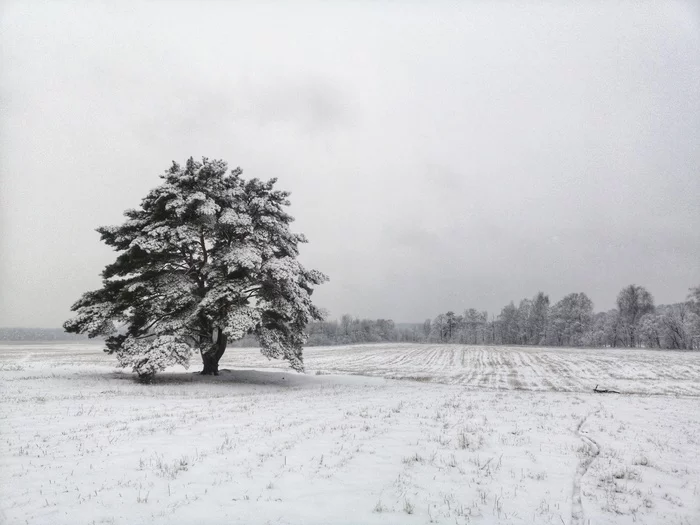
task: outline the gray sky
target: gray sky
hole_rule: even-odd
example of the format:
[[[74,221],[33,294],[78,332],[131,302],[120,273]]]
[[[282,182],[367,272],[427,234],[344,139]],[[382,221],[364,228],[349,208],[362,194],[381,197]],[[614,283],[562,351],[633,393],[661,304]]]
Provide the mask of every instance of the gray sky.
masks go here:
[[[224,159],[250,177],[279,177],[279,187],[292,191],[294,227],[311,240],[302,250],[303,263],[327,273],[332,280],[316,291],[316,302],[331,313],[419,321],[445,311],[475,307],[497,313],[504,304],[544,290],[554,302],[569,292],[586,291],[598,310],[611,308],[620,287],[632,283],[646,285],[658,303],[679,302],[700,280],[700,11],[694,2],[475,3],[332,2],[285,5],[224,2],[5,2],[1,8],[0,326],[60,326],[80,293],[100,286],[99,272],[116,255],[100,243],[94,227],[121,222],[123,209],[136,206],[172,161],[204,156]]]

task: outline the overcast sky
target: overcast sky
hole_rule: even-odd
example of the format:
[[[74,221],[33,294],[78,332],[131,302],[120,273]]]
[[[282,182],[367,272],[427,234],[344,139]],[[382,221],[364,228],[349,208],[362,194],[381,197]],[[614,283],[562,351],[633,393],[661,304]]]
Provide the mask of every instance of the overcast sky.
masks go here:
[[[302,261],[332,278],[313,297],[335,317],[344,313],[417,322],[445,311],[475,307],[497,313],[504,304],[544,290],[554,302],[570,292],[586,291],[599,310],[612,308],[619,289],[630,282],[647,286],[659,304],[683,300],[689,287],[700,285],[700,11],[696,3],[542,2],[425,3],[335,2],[288,4],[191,1],[160,2],[5,2],[1,8],[0,326],[59,326],[70,314],[69,307],[84,291],[100,287],[99,272],[116,254],[99,242],[96,226],[121,222],[123,209],[136,206],[173,160],[209,156],[243,168],[245,177],[279,178],[279,187],[291,191],[294,228],[311,240],[302,250]]]

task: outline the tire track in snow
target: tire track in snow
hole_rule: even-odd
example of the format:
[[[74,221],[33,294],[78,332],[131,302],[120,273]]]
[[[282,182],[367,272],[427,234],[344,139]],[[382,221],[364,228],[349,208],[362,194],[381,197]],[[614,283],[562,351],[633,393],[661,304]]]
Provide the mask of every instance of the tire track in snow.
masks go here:
[[[603,407],[599,407],[596,411],[591,412],[581,419],[573,433],[586,444],[587,452],[587,456],[580,462],[574,477],[573,483],[571,525],[585,525],[585,513],[583,507],[581,495],[581,480],[586,473],[593,462],[600,453],[600,445],[594,440],[581,432],[583,426],[591,415],[597,415]]]

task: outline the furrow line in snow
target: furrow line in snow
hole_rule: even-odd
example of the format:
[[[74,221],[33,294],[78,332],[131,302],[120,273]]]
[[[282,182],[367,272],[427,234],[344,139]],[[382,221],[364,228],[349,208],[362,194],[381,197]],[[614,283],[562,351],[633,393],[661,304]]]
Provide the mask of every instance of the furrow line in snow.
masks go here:
[[[581,419],[574,432],[577,437],[582,440],[585,445],[586,457],[583,458],[578,467],[574,476],[573,485],[572,504],[571,525],[585,525],[585,513],[582,502],[581,493],[581,482],[584,476],[595,459],[600,453],[600,447],[598,443],[588,436],[582,433],[581,429],[591,415],[599,414],[601,407],[596,410],[591,412]]]

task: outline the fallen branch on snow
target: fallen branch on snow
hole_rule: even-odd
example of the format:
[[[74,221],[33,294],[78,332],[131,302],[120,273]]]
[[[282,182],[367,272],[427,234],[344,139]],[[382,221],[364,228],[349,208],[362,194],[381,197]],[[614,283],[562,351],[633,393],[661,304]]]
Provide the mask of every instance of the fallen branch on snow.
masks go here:
[[[596,386],[593,390],[593,392],[598,393],[613,393],[620,394],[620,392],[615,390],[607,389],[599,389],[597,384]]]

